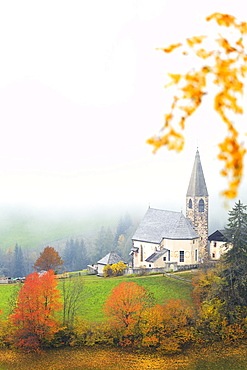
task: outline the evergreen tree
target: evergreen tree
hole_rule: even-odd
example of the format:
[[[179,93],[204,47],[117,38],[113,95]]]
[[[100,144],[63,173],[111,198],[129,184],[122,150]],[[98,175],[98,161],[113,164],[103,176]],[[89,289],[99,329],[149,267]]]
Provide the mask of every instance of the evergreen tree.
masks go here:
[[[210,270],[200,278],[195,286],[194,293],[202,307],[203,322],[206,322],[205,328],[207,327],[209,318],[208,313],[211,312],[212,320],[214,323],[216,318],[212,316],[212,311],[217,312],[218,317],[217,320],[221,326],[224,319],[227,325],[238,324],[242,318],[246,317],[247,311],[247,214],[246,212],[247,206],[244,206],[240,201],[235,204],[233,208],[229,213],[228,223],[225,229],[224,235],[227,246],[227,252],[223,254],[221,260],[214,270]]]
[[[72,271],[73,259],[74,244],[74,240],[72,239],[68,240],[67,240],[65,248],[63,254],[64,266],[67,271]]]
[[[106,229],[104,228],[106,227],[102,227],[100,231],[98,232],[97,237],[95,241],[95,252],[93,258],[94,256],[95,263],[102,258],[108,253],[114,250],[114,245],[115,245],[114,241],[114,237],[110,228]]]
[[[115,237],[115,243],[117,244],[119,240],[119,239],[122,235],[125,236],[128,230],[132,224],[131,218],[130,217],[128,213],[126,213],[124,217],[121,216],[118,223],[116,232]]]
[[[21,247],[18,246],[18,244],[15,245],[13,260],[13,272],[12,276],[16,278],[17,277],[22,277],[26,275],[25,271],[23,254],[22,251]]]
[[[68,271],[79,271],[85,268],[86,268],[88,261],[86,247],[83,239],[79,240],[70,239],[70,241],[67,241],[66,246],[64,250],[63,257],[65,264],[65,269]]]
[[[4,265],[3,269],[4,273],[5,276],[12,277],[13,275],[13,263],[14,253],[13,248],[8,248],[6,251],[4,261]]]
[[[84,269],[88,267],[87,266],[89,262],[88,260],[87,249],[83,239],[81,239],[80,242],[80,252],[82,257],[81,258],[81,265],[82,267],[80,268]]]
[[[246,214],[247,206],[244,206],[239,200],[229,213],[228,223],[224,235],[228,248],[227,252],[222,259],[220,276],[224,279],[224,289],[221,291],[227,303],[228,309],[232,309],[237,306],[247,306],[247,212]]]

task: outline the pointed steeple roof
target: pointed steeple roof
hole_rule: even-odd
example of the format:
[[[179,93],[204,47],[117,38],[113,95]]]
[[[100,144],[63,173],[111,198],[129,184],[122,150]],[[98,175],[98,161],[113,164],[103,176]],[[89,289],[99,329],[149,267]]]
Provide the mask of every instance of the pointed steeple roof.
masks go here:
[[[199,152],[198,150],[197,150],[194,164],[190,180],[189,185],[186,196],[189,197],[198,197],[202,196],[203,197],[208,196],[208,193],[204,176],[200,159]]]

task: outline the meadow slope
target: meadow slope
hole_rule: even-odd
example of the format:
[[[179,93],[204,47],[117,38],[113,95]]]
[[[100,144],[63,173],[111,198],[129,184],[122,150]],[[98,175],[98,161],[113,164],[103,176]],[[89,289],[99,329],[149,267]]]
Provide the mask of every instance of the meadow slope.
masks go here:
[[[82,278],[84,283],[83,292],[79,306],[78,316],[90,321],[95,321],[97,322],[105,319],[104,313],[102,309],[105,301],[111,292],[112,289],[118,284],[123,281],[133,281],[149,290],[152,294],[156,303],[163,303],[164,300],[172,298],[177,299],[184,299],[191,302],[191,295],[192,286],[190,283],[170,278],[160,275],[154,276],[132,277],[102,278],[92,275],[80,277]],[[14,291],[19,287],[15,284],[8,285],[0,285],[0,307],[3,311],[4,316],[8,315],[9,308],[9,304],[8,302]],[[62,283],[60,280],[59,284],[60,288]]]

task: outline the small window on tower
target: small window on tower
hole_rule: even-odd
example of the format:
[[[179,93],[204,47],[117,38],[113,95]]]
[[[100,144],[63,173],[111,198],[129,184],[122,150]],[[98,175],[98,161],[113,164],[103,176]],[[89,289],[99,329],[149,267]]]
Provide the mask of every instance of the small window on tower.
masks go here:
[[[199,204],[199,208],[198,206],[199,212],[204,212],[204,203],[203,199],[200,199]]]
[[[192,208],[192,200],[190,198],[188,206],[191,210]]]

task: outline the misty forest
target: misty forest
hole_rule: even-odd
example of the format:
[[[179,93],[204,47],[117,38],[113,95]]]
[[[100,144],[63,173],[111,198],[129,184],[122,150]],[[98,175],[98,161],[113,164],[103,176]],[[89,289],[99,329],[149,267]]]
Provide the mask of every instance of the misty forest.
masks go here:
[[[11,239],[5,238],[7,246],[2,242],[0,253],[0,276],[19,278],[26,276],[34,271],[33,266],[39,255],[46,245],[46,244],[41,244],[44,239],[48,239],[47,245],[54,247],[62,257],[64,264],[61,271],[80,271],[87,268],[87,264],[94,264],[108,253],[114,251],[120,254],[126,263],[130,261],[129,252],[131,248],[131,240],[135,225],[128,213],[122,215],[115,221],[114,215],[110,226],[98,226],[99,221],[95,221],[95,225],[89,225],[93,230],[87,230],[84,234],[80,233],[56,240],[57,235],[63,235],[64,231],[73,232],[73,228],[68,220],[61,223],[54,221],[50,221],[49,230],[45,229],[47,225],[45,221],[40,221],[38,226],[32,221],[24,215],[20,213],[14,217],[19,217],[18,223],[12,223],[3,230],[3,235],[9,233],[16,233],[16,243],[11,245]],[[40,245],[30,245],[30,241],[35,233],[40,234]],[[78,231],[87,227],[82,223],[86,222],[82,219],[77,226]],[[50,237],[55,239],[48,240]],[[37,233],[37,226],[39,229]]]

